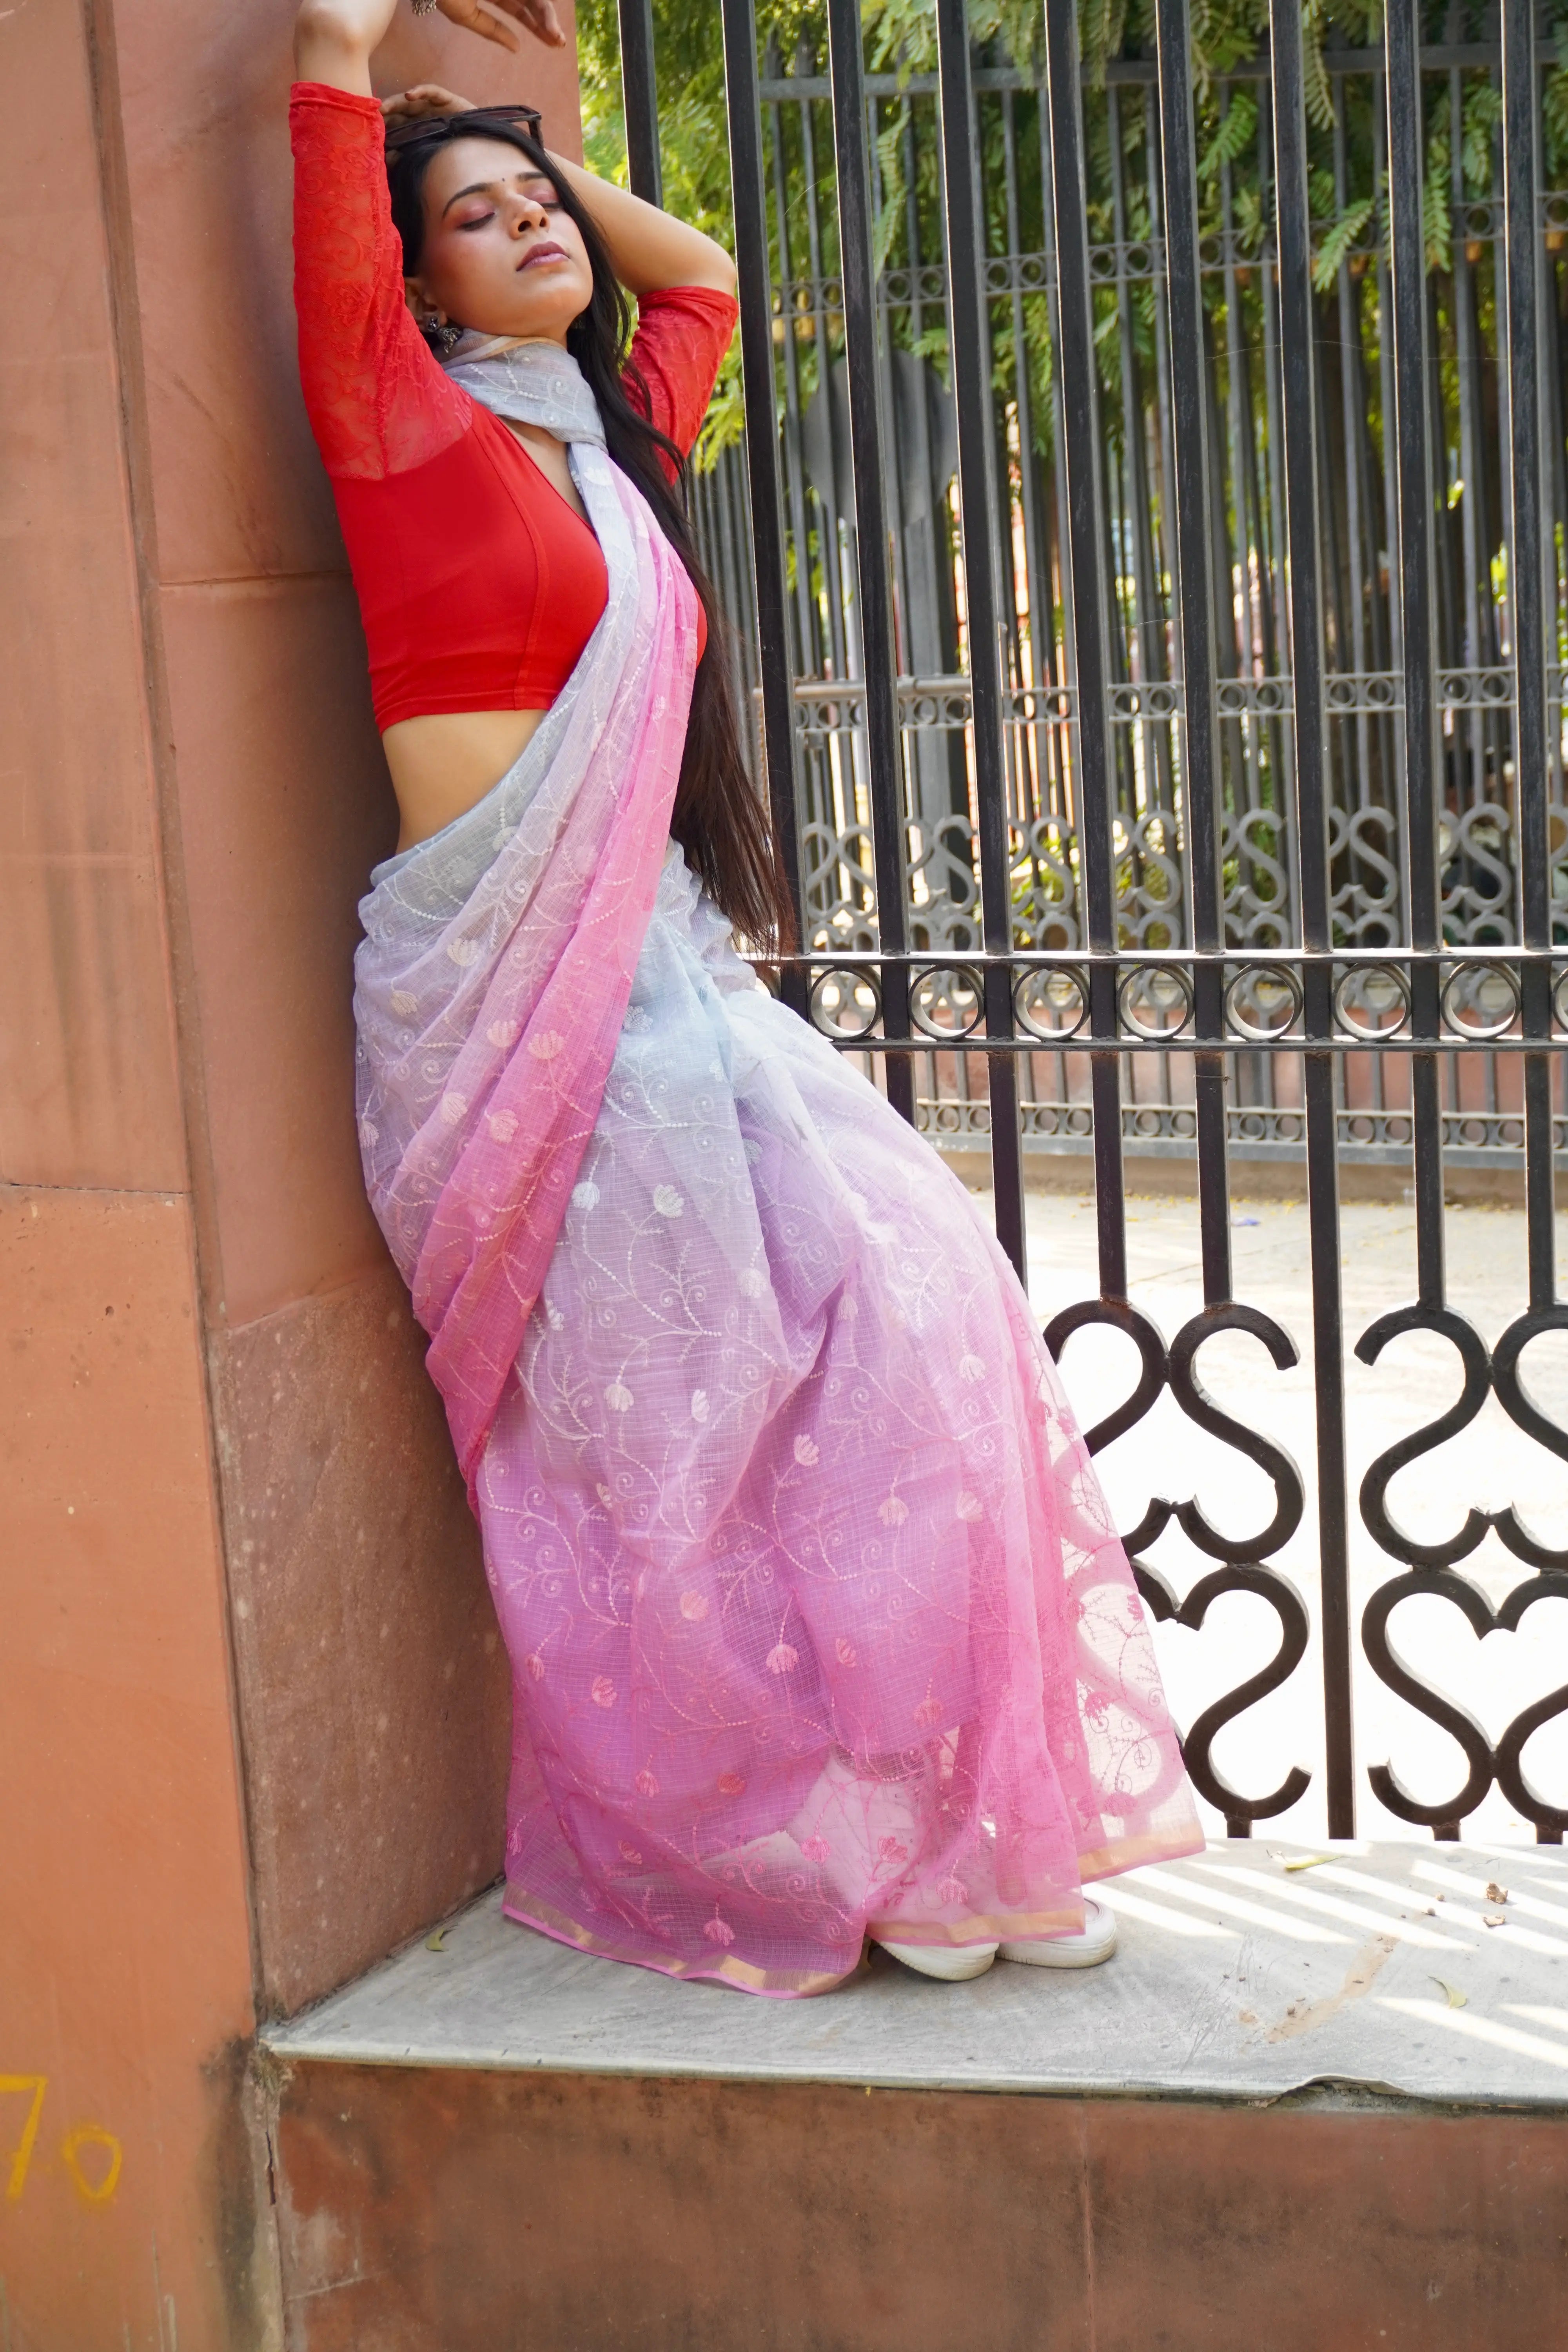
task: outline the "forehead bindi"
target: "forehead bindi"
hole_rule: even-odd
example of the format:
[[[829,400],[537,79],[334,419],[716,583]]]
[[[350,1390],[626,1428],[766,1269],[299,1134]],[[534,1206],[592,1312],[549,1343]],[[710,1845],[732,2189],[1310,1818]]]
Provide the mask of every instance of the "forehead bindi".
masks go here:
[[[507,192],[551,201],[555,194],[551,179],[514,149],[478,139],[453,142],[432,165],[426,184],[431,209],[439,215],[462,195],[474,194],[494,197]]]

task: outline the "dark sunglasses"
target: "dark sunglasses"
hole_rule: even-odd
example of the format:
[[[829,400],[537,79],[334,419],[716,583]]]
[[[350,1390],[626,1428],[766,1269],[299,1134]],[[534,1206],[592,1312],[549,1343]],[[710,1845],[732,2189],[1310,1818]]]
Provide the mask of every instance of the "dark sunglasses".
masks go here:
[[[386,125],[384,136],[386,150],[395,151],[421,138],[481,135],[485,124],[502,124],[517,127],[536,142],[542,145],[541,112],[520,103],[484,107],[456,115],[431,115]]]

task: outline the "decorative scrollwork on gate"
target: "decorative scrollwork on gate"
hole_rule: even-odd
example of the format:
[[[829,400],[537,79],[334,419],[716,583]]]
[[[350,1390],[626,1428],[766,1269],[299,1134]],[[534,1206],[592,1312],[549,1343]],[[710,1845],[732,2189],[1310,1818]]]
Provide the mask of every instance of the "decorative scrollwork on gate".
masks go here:
[[[1058,1360],[1073,1333],[1094,1324],[1110,1328],[1131,1339],[1139,1356],[1138,1379],[1120,1404],[1085,1433],[1085,1446],[1092,1456],[1140,1423],[1166,1386],[1187,1419],[1257,1463],[1275,1486],[1275,1509],[1268,1525],[1247,1537],[1230,1538],[1213,1526],[1194,1496],[1181,1502],[1152,1495],[1137,1526],[1122,1536],[1139,1591],[1156,1620],[1200,1630],[1215,1600],[1236,1590],[1253,1592],[1274,1608],[1279,1622],[1279,1646],[1262,1668],[1202,1710],[1182,1740],[1184,1762],[1195,1788],[1225,1817],[1228,1835],[1248,1837],[1254,1822],[1279,1814],[1296,1803],[1310,1784],[1310,1773],[1293,1765],[1278,1788],[1251,1797],[1223,1780],[1212,1760],[1212,1746],[1221,1728],[1287,1682],[1306,1652],[1309,1626],[1307,1606],[1292,1583],[1261,1557],[1287,1543],[1301,1521],[1305,1492],[1297,1465],[1281,1447],[1226,1412],[1209,1394],[1197,1376],[1196,1359],[1205,1343],[1226,1330],[1242,1331],[1262,1341],[1280,1370],[1299,1361],[1297,1347],[1282,1328],[1257,1309],[1231,1302],[1206,1307],[1186,1324],[1168,1348],[1153,1321],[1125,1301],[1101,1298],[1079,1302],[1055,1317],[1044,1334],[1047,1347]],[[1139,1555],[1174,1520],[1196,1548],[1223,1564],[1198,1580],[1180,1604],[1163,1576]]]
[[[1544,1413],[1523,1384],[1519,1360],[1531,1340],[1551,1330],[1568,1329],[1568,1306],[1533,1309],[1508,1327],[1490,1356],[1474,1326],[1452,1308],[1415,1305],[1377,1318],[1357,1344],[1357,1357],[1371,1366],[1392,1339],[1416,1331],[1447,1339],[1459,1354],[1464,1378],[1459,1397],[1445,1412],[1384,1451],[1370,1466],[1360,1488],[1363,1520],[1383,1549],[1409,1566],[1373,1592],[1362,1617],[1363,1643],[1368,1661],[1385,1685],[1457,1741],[1469,1766],[1464,1784],[1446,1799],[1422,1800],[1403,1785],[1389,1761],[1370,1768],[1368,1780],[1380,1801],[1401,1819],[1431,1827],[1440,1838],[1458,1838],[1463,1819],[1479,1805],[1495,1780],[1519,1813],[1532,1822],[1542,1842],[1561,1843],[1568,1813],[1532,1788],[1522,1772],[1523,1746],[1548,1722],[1568,1710],[1568,1684],[1529,1704],[1504,1729],[1494,1750],[1479,1723],[1458,1702],[1421,1681],[1394,1647],[1388,1625],[1401,1601],[1421,1594],[1442,1598],[1458,1606],[1479,1641],[1494,1630],[1515,1632],[1536,1601],[1568,1596],[1568,1547],[1551,1548],[1523,1525],[1511,1504],[1494,1513],[1470,1507],[1462,1526],[1447,1537],[1422,1542],[1399,1525],[1387,1507],[1387,1489],[1395,1474],[1472,1424],[1492,1391],[1518,1428],[1568,1464],[1568,1434]],[[1489,1529],[1537,1575],[1511,1591],[1498,1609],[1455,1565],[1476,1550]]]

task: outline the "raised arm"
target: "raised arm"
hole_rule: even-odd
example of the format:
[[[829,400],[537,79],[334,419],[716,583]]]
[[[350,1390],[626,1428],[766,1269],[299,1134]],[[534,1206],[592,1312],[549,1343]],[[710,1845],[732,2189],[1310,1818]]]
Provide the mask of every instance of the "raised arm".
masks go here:
[[[390,26],[398,0],[302,0],[296,18],[295,56],[297,78],[362,96],[371,97],[370,59]],[[561,47],[566,41],[552,0],[436,0],[442,16],[480,36],[514,51],[521,46],[515,26],[522,26],[548,47]]]
[[[700,288],[732,296],[737,283],[734,263],[722,247],[701,232],[550,151],[552,165],[580,200],[604,238],[616,278],[637,298],[672,287]]]

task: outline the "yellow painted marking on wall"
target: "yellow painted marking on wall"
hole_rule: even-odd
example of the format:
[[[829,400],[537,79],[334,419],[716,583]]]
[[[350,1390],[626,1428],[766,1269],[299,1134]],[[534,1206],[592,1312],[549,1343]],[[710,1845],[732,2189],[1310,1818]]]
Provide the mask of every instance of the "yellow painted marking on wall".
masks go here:
[[[89,2122],[75,2126],[61,2144],[60,2156],[83,2200],[93,2206],[110,2201],[117,2187],[122,2165],[122,2148],[118,2137],[102,2126]],[[89,2147],[107,2151],[107,2166],[101,2178],[94,2183],[79,2162],[79,2151]]]
[[[22,2195],[38,2129],[47,2086],[47,2078],[40,2075],[0,2075],[0,2095],[31,2094],[31,2103],[19,2141],[13,2155],[6,2191],[7,2201],[16,2201]]]

